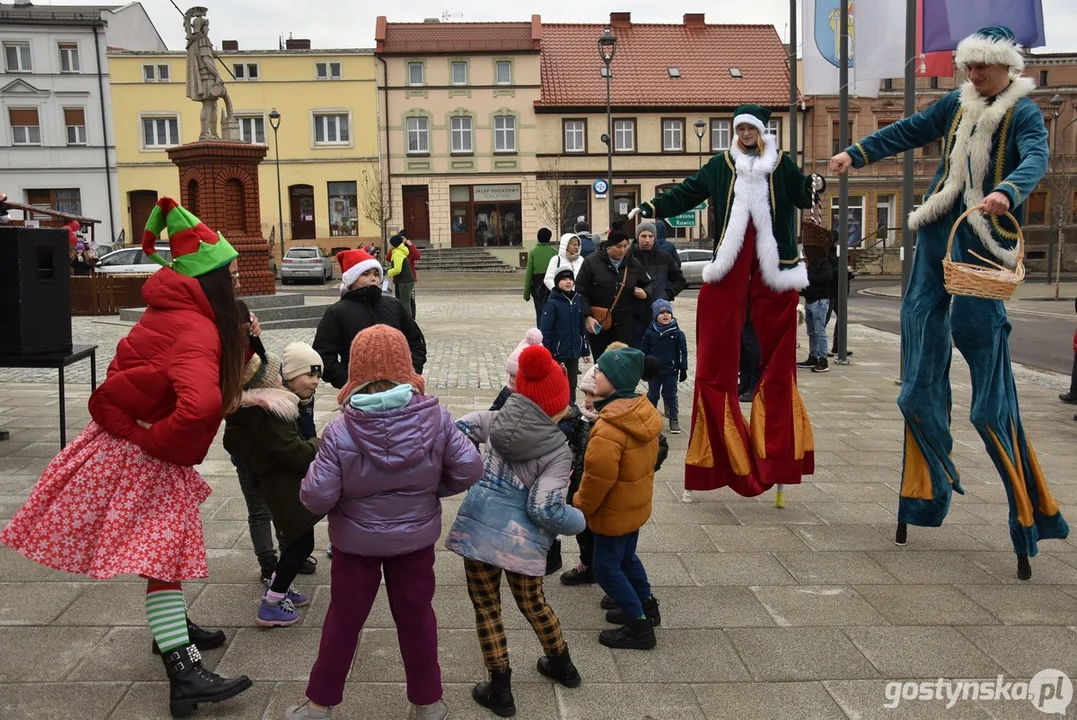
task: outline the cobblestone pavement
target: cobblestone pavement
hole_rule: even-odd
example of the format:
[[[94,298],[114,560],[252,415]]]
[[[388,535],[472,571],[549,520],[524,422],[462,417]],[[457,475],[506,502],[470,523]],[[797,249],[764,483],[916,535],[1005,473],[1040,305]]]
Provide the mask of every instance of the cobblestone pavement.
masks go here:
[[[585,683],[574,691],[550,684],[534,670],[540,646],[511,602],[505,608],[519,719],[593,720],[756,718],[1044,718],[1028,700],[960,700],[948,711],[943,700],[903,700],[896,709],[886,709],[888,682],[944,678],[1027,679],[1050,667],[1077,677],[1077,543],[1043,542],[1030,583],[1016,581],[1007,528],[1006,496],[967,417],[971,389],[963,366],[954,363],[955,456],[967,494],[956,497],[944,528],[911,528],[908,547],[892,544],[903,425],[895,405],[898,338],[853,326],[854,363],[821,375],[802,375],[801,386],[815,433],[817,472],[802,485],[789,488],[786,509],[774,509],[771,495],[745,500],[725,490],[701,494],[697,504],[678,503],[688,435],[671,436],[671,458],[656,479],[653,517],[641,533],[640,550],[663,608],[657,648],[651,652],[612,651],[597,644],[597,632],[605,627],[597,587],[567,588],[550,579],[546,594],[560,618]],[[0,718],[165,718],[168,689],[159,660],[150,655],[141,582],[130,576],[102,583],[46,570],[0,547]],[[315,598],[297,627],[264,631],[253,623],[261,588],[245,522],[245,508],[233,469],[218,441],[200,470],[215,490],[202,509],[210,567],[209,580],[185,584],[192,616],[198,623],[227,629],[228,646],[206,653],[207,664],[225,674],[247,673],[256,685],[235,701],[199,708],[201,717],[278,719],[285,705],[301,700],[328,604],[329,561],[321,553],[327,542],[325,523],[317,527],[320,568],[298,584]],[[457,414],[486,407],[502,382],[504,359],[533,318],[530,304],[496,294],[424,297],[419,316],[430,343],[429,386]],[[0,445],[0,522],[15,513],[58,446],[56,387],[49,375],[3,375],[0,384],[0,424],[12,437]],[[470,701],[470,685],[484,676],[460,559],[442,549],[437,555],[439,642],[447,699],[457,720],[494,717]],[[380,720],[406,716],[402,666],[386,601],[380,597],[360,642],[343,703],[334,717]],[[1077,493],[1073,409],[1054,398],[1062,378],[1026,371],[1018,380],[1024,418],[1056,497],[1073,522]],[[78,319],[77,343],[92,338],[109,352],[127,327]],[[88,386],[71,384],[68,419],[72,435],[85,427]],[[277,351],[292,339],[311,340],[313,330],[267,332],[267,345]],[[332,419],[332,391],[317,398],[319,425]],[[695,323],[690,301],[675,306],[686,329]],[[446,530],[461,502],[456,497],[444,501]],[[690,384],[682,387],[682,407],[688,406]],[[564,554],[570,563],[575,543],[567,540]]]

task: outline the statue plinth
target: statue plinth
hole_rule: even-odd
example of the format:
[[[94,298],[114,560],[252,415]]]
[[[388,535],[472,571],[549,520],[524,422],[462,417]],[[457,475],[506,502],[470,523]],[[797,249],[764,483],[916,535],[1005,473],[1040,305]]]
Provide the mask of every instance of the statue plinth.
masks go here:
[[[275,278],[269,268],[270,249],[261,232],[258,166],[268,153],[265,146],[223,141],[206,141],[173,147],[167,151],[169,158],[179,169],[182,204],[211,228],[220,232],[239,253],[240,295],[275,295]]]

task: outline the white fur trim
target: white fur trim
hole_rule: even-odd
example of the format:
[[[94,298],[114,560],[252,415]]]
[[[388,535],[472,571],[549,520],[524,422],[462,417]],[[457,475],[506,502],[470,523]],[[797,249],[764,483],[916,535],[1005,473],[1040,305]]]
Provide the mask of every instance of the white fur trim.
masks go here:
[[[963,199],[965,206],[970,207],[980,204],[984,200],[983,185],[989,171],[993,137],[1006,113],[1022,98],[1028,95],[1036,86],[1030,78],[1019,76],[1014,78],[1010,86],[997,97],[994,103],[988,105],[985,98],[976,91],[971,82],[967,82],[961,87],[960,103],[963,113],[956,132],[950,158],[949,174],[942,185],[920,208],[909,215],[909,227],[914,230],[936,221],[952,208],[959,197]],[[980,213],[973,213],[967,220],[985,247],[1008,266],[1016,266],[1016,251],[1002,247],[996,240],[986,219]]]
[[[342,274],[342,286],[348,288],[355,283],[362,274],[366,271],[377,268],[381,273],[381,264],[376,260],[372,258],[360,262],[350,268]]]
[[[1004,65],[1017,70],[1022,70],[1024,66],[1023,58],[1015,43],[1004,41],[995,41],[983,36],[975,34],[967,37],[958,43],[955,60],[957,65],[964,66],[975,63],[981,63],[989,65]]]
[[[299,415],[299,397],[290,391],[277,388],[257,388],[243,391],[241,401],[242,407],[260,407],[285,420],[296,420]]]
[[[766,128],[760,119],[753,115],[745,113],[734,117],[733,124],[734,131],[739,125],[748,124],[757,128],[762,133],[766,133]]]
[[[711,283],[720,281],[734,265],[741,250],[748,222],[752,221],[756,232],[756,252],[765,284],[776,291],[804,288],[808,284],[806,267],[801,263],[789,270],[781,270],[779,254],[771,217],[769,176],[777,166],[778,158],[777,142],[773,135],[763,135],[761,140],[764,144],[762,156],[755,156],[744,153],[736,142],[729,151],[736,165],[733,203],[729,211],[726,229],[712,262],[705,266],[702,273],[704,282]]]

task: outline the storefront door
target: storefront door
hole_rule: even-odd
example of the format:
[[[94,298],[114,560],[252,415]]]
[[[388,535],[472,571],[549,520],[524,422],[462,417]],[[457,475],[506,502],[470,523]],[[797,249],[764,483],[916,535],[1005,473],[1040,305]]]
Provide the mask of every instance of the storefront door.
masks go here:
[[[292,229],[291,240],[314,240],[317,236],[314,209],[314,188],[309,185],[294,185],[289,187],[289,202],[291,214]]]
[[[404,227],[412,241],[417,244],[428,245],[430,241],[429,206],[428,197],[428,186],[402,186],[402,198],[404,217]]]
[[[613,219],[623,222],[622,230],[634,240],[636,222],[627,218],[629,212],[639,205],[639,186],[620,186],[615,188],[613,199],[614,206]]]

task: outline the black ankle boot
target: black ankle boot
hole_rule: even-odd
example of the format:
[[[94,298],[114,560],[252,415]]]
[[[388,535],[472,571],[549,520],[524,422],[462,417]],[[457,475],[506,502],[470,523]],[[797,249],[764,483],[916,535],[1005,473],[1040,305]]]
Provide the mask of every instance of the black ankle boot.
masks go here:
[[[186,619],[189,639],[200,651],[204,651],[217,648],[221,646],[225,643],[226,639],[225,633],[220,630],[210,630],[202,628],[193,623],[188,616]],[[156,655],[160,655],[160,649],[155,639],[152,643],[152,652]]]
[[[582,564],[565,572],[560,575],[560,582],[565,585],[570,586],[574,586],[588,584],[592,584],[596,582],[593,569]]]
[[[569,688],[577,688],[581,683],[581,678],[571,659],[567,645],[561,655],[549,655],[538,658],[537,669],[539,673],[560,683]]]
[[[899,546],[905,546],[907,542],[907,524],[903,522],[898,522],[895,537],[895,544]]]
[[[652,596],[650,599],[642,602],[642,606],[644,613],[653,626],[658,627],[661,623],[661,618],[658,600]],[[621,609],[617,608],[607,612],[606,617],[606,621],[612,624],[621,625],[626,625],[629,619]]]
[[[1017,554],[1017,576],[1020,580],[1024,580],[1026,581],[1031,579],[1032,573],[1029,559],[1027,554]]]
[[[654,632],[654,627],[648,618],[630,620],[622,627],[616,629],[601,631],[599,638],[600,645],[616,649],[653,649],[656,645],[656,638]]]
[[[200,653],[194,645],[178,648],[165,653],[162,657],[170,683],[170,710],[172,717],[181,717],[192,714],[196,710],[199,703],[215,703],[234,697],[251,687],[252,683],[248,677],[223,678],[205,669],[202,665]]]
[[[490,682],[480,682],[473,687],[472,696],[477,703],[489,709],[500,717],[513,717],[516,712],[513,695],[511,689],[511,668],[504,671],[490,671]]]
[[[562,546],[560,539],[555,539],[551,544],[546,560],[546,566],[545,575],[548,576],[558,571],[563,567],[563,563],[561,551]]]

